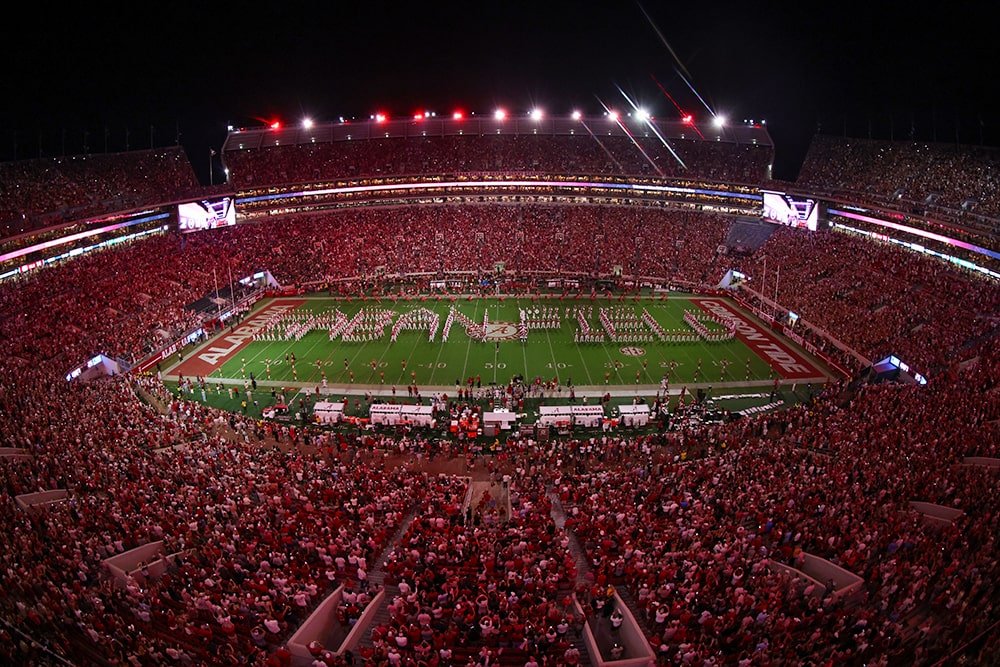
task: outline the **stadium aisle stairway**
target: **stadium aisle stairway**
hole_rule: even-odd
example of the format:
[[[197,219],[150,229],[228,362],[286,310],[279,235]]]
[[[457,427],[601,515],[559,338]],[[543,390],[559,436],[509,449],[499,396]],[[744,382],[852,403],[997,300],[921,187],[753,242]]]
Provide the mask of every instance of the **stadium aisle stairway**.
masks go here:
[[[372,591],[384,590],[385,594],[375,615],[353,652],[367,652],[373,648],[370,629],[380,624],[388,624],[391,619],[388,609],[389,604],[399,593],[399,588],[394,584],[385,585],[385,563],[388,556],[399,543],[416,516],[415,508],[408,513],[391,539],[386,545],[376,561],[376,566],[368,575],[368,580]]]

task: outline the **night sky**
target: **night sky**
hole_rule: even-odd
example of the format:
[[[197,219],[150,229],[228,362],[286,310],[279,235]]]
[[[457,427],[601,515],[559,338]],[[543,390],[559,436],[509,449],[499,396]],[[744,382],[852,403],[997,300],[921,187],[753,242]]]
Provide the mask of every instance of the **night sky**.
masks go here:
[[[222,145],[226,125],[251,126],[276,117],[289,124],[307,115],[321,121],[385,111],[391,116],[409,115],[422,108],[448,113],[456,108],[488,114],[497,104],[521,113],[536,105],[555,115],[579,108],[594,115],[602,111],[598,98],[621,110],[628,108],[616,85],[660,117],[676,118],[676,109],[652,81],[655,76],[684,109],[703,119],[708,113],[675,72],[675,61],[633,1],[614,2],[455,2],[274,3],[262,8],[223,2],[225,7],[179,4],[86,5],[86,12],[28,3],[28,17],[7,22],[3,43],[1,160],[24,158],[125,149],[127,127],[129,148],[148,148],[151,124],[156,146],[175,144],[177,132],[199,176],[207,182],[209,148]],[[694,86],[712,107],[735,122],[765,119],[777,147],[776,176],[794,179],[811,136],[817,131],[863,137],[909,138],[1000,144],[1000,110],[995,92],[1000,53],[989,3],[942,4],[930,10],[900,3],[898,8],[875,7],[879,3],[779,3],[659,2],[647,0],[643,4],[692,76]]]

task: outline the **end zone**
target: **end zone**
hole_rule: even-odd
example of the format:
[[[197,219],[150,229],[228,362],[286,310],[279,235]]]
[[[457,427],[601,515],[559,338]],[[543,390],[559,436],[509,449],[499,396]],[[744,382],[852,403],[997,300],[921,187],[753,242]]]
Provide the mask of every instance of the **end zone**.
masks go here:
[[[171,373],[190,377],[197,376],[208,376],[223,364],[231,359],[252,340],[254,335],[260,332],[272,317],[293,310],[306,302],[305,299],[276,299],[229,332],[214,339],[200,348],[189,358],[172,369]]]
[[[755,323],[730,304],[720,299],[702,298],[692,298],[691,302],[710,314],[731,322],[735,325],[737,338],[749,347],[752,351],[763,359],[785,379],[796,380],[807,380],[826,375],[822,370],[818,368],[801,353],[788,345],[771,332]]]

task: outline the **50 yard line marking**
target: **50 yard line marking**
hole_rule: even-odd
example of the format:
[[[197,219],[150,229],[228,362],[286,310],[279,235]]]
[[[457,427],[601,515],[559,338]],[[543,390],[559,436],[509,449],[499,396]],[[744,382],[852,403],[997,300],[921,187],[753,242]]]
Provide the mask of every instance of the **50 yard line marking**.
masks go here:
[[[499,350],[499,341],[497,341],[494,346],[493,378],[493,383],[495,386],[497,379],[497,369]],[[500,313],[500,304],[498,301],[495,305],[496,311],[494,317],[496,318],[495,321],[499,321]],[[515,306],[516,308],[516,301]]]
[[[493,368],[493,384],[496,384],[497,374],[497,366],[499,347],[499,342],[495,346]]]
[[[473,341],[471,337],[468,336],[468,332],[466,330],[466,334],[468,338],[467,350],[463,364],[463,368],[461,376],[464,379],[468,377],[467,372],[467,367],[469,355]],[[477,298],[472,321],[474,324],[477,320],[475,319],[478,315],[479,300]],[[433,378],[433,371],[432,376]]]

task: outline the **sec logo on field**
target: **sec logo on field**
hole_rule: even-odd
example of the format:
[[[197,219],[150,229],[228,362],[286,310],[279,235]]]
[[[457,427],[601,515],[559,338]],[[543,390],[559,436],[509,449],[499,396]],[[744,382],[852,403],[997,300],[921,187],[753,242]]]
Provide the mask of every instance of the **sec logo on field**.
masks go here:
[[[631,346],[628,346],[620,348],[620,353],[625,356],[636,357],[640,357],[645,355],[645,350],[641,347]]]

